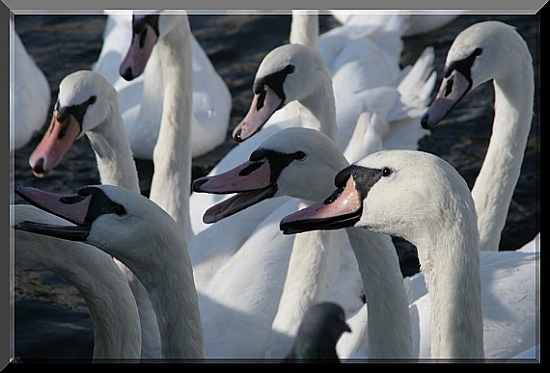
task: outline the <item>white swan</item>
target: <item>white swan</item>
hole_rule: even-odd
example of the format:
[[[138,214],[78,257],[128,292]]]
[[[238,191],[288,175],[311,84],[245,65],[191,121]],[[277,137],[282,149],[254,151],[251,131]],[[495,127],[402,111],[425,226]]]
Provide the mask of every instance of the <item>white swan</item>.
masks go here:
[[[82,70],[68,75],[61,81],[57,101],[50,126],[37,147],[28,159],[35,175],[43,177],[58,165],[65,153],[76,139],[86,134],[95,153],[100,179],[103,184],[115,185],[139,192],[139,184],[136,166],[133,159],[118,106],[117,91],[98,73]],[[139,307],[143,333],[143,358],[160,357],[160,342],[156,320],[152,306],[143,286],[136,280],[132,272],[123,266],[121,268],[127,276]]]
[[[436,11],[430,12],[432,14],[409,14],[404,11],[399,13],[403,18],[404,25],[402,35],[404,37],[416,36],[429,33],[438,30],[454,20],[459,16],[460,11],[450,14],[440,14]],[[340,10],[330,10],[331,15],[342,24],[350,24],[365,25],[372,24],[374,19],[385,12],[366,10],[356,10],[352,11]]]
[[[55,226],[25,222],[19,223],[15,228],[71,240],[87,242],[116,257],[128,266],[139,278],[146,288],[156,312],[161,339],[163,359],[185,358],[190,359],[200,359],[205,357],[202,326],[197,293],[194,286],[193,273],[184,238],[175,221],[162,209],[152,201],[136,192],[116,186],[101,185],[81,188],[78,193],[69,196],[50,193],[33,188],[17,187],[16,192],[28,201],[76,225],[77,226]]]
[[[511,357],[539,343],[536,330],[540,321],[538,313],[538,281],[536,275],[538,253],[510,253],[523,256],[510,261],[499,253],[485,253],[501,259],[503,264],[491,263],[495,268],[481,272],[476,209],[466,183],[450,165],[436,156],[417,151],[395,150],[375,153],[340,172],[335,179],[338,190],[330,197],[281,220],[281,229],[290,234],[313,229],[331,229],[349,226],[362,227],[403,237],[417,246],[422,267],[428,286],[431,302],[431,333],[419,332],[424,335],[431,334],[431,356],[441,358],[458,358]],[[487,274],[502,277],[521,284],[517,290],[511,283],[501,284],[501,278],[487,278]],[[508,351],[512,344],[518,352],[510,356],[500,353]]]
[[[360,113],[366,110],[379,112],[381,122],[378,126],[383,128],[384,141],[398,148],[416,148],[418,140],[429,133],[417,126],[418,118],[422,115],[421,108],[427,104],[437,75],[432,71],[433,59],[433,49],[427,48],[417,62],[413,72],[410,66],[402,70],[399,66],[399,60],[402,48],[401,33],[402,24],[399,16],[385,15],[379,24],[367,26],[341,26],[331,30],[318,37],[318,14],[294,11],[292,15],[291,34],[291,42],[318,48],[329,70],[333,85],[338,122],[338,144],[344,150],[350,141]],[[267,91],[265,104],[258,95],[263,84],[258,78],[254,90],[255,96],[248,114],[234,130],[233,135],[236,139],[242,141],[253,135],[259,128],[255,116],[260,116],[262,122],[269,118],[278,105],[287,105],[282,97],[278,97],[272,92]],[[276,123],[282,118],[278,116],[266,124]],[[258,70],[257,78],[261,77]]]
[[[82,295],[88,307],[93,326],[94,341],[93,360],[98,361],[105,359],[139,359],[141,355],[141,329],[137,305],[127,281],[110,256],[99,250],[94,250],[88,245],[76,242],[72,242],[51,237],[41,237],[38,241],[35,234],[19,230],[13,230],[14,242],[14,270],[17,272],[28,269],[39,269],[53,271],[75,286]],[[22,204],[10,205],[11,224],[16,225],[23,221],[32,221],[44,224],[67,224],[65,221],[32,206]]]
[[[321,279],[318,272],[330,271],[326,264],[319,264],[326,256],[328,261],[332,253],[343,253],[350,244],[359,263],[363,289],[366,295],[368,315],[368,351],[361,352],[372,358],[409,358],[413,357],[411,330],[408,308],[408,301],[396,251],[389,236],[362,229],[348,229],[349,243],[344,240],[328,242],[323,245],[294,245],[278,315],[285,315],[285,320],[274,319],[274,329],[287,335],[274,334],[271,338],[268,352],[276,357],[288,349],[297,329],[284,325],[295,319],[299,309],[307,303],[307,298]],[[338,171],[349,164],[334,142],[317,130],[298,127],[283,129],[270,137],[251,154],[249,161],[225,173],[195,180],[193,186],[194,191],[214,193],[239,193],[209,210],[204,215],[211,221],[222,219],[269,198],[285,195],[310,201],[317,200],[330,193],[333,188],[326,180],[332,180]],[[358,353],[362,346],[362,334],[367,329],[362,325],[352,326],[354,333],[342,339],[339,356],[346,357]],[[344,283],[337,283],[337,292],[352,292]],[[356,318],[354,323],[365,323],[364,318]],[[340,268],[340,272],[353,269]],[[288,292],[293,292],[287,300]]]
[[[493,80],[495,94],[493,131],[483,164],[474,184],[472,191],[478,213],[478,222],[482,251],[498,251],[501,233],[505,225],[509,207],[520,172],[533,115],[534,89],[534,75],[532,58],[526,43],[513,26],[497,21],[485,21],[473,25],[462,31],[456,38],[447,55],[443,81],[436,97],[422,120],[422,125],[426,128],[430,128],[439,123],[463,96],[483,83]]]
[[[255,101],[265,103],[273,99],[268,110],[274,110],[280,106],[274,92],[284,95],[284,104],[297,100],[300,102],[300,116],[271,124],[268,128],[259,132],[243,144],[254,144],[259,140],[287,126],[309,126],[336,139],[335,109],[329,74],[320,53],[314,49],[303,45],[290,44],[279,47],[269,53],[262,62],[258,70],[255,86],[267,85],[266,90],[256,94]],[[340,258],[351,256],[344,263],[355,261],[351,250],[323,252],[312,247],[325,247],[334,236],[329,234],[321,235],[301,235],[294,242],[295,247],[311,246],[310,250],[292,250],[293,255],[301,257],[291,258],[287,272],[290,277],[286,280],[276,318],[273,322],[276,338],[282,337],[288,341],[288,335],[293,335],[296,331],[299,321],[310,303],[322,299],[326,290],[319,284],[325,281],[327,261],[333,265],[339,265],[335,259],[324,259],[333,255]],[[234,255],[234,244],[227,245],[227,249],[220,248],[217,254],[209,253],[215,260],[205,259],[204,247],[208,244],[199,244],[194,251],[195,243],[208,240],[212,232],[222,233],[229,229],[242,233],[241,246],[248,238],[247,233],[240,231],[247,221],[247,232],[251,232],[260,222],[274,226],[279,222],[265,219],[268,214],[271,220],[278,216],[266,205],[272,201],[267,201],[261,206],[253,206],[237,217],[220,222],[221,226],[200,232],[190,246],[190,254],[194,262],[198,283],[214,282],[209,286],[213,291],[218,290],[213,285],[225,276],[226,268],[240,266],[238,255]],[[293,266],[303,266],[311,264],[311,271],[316,274],[305,278],[301,271],[296,271]],[[261,126],[271,114],[264,116],[256,111],[253,116],[256,124]],[[296,208],[296,201],[287,203],[279,202],[277,211],[290,208]],[[356,300],[341,302],[347,308],[356,303],[347,313],[355,313],[358,309]],[[228,155],[216,168],[226,167],[232,156]],[[274,245],[270,245],[262,255],[272,255]],[[327,271],[329,273],[343,273],[344,268]],[[360,285],[360,277],[355,267],[356,282]],[[278,346],[278,351],[273,353],[281,355],[284,351]],[[292,291],[286,288],[287,284],[296,288]],[[231,304],[237,299],[227,299]],[[191,200],[198,197],[193,193]],[[207,218],[206,222],[210,223],[214,221]],[[256,108],[253,102],[251,109]],[[327,285],[328,289],[335,285]],[[345,234],[341,239],[346,240]],[[225,242],[226,238],[219,241]],[[239,254],[243,251],[241,247]]]
[[[13,29],[13,21],[10,17],[10,26],[12,29],[13,40],[12,45],[13,56],[12,71],[13,82],[10,86],[11,105],[10,128],[10,151],[16,150],[21,148],[27,144],[35,133],[40,131],[47,122],[48,111],[50,110],[51,92],[49,84],[44,74],[38,67],[32,58],[28,53],[19,36]]]
[[[153,150],[157,140],[161,121],[163,97],[167,97],[163,88],[165,82],[175,79],[161,67],[161,58],[154,49],[142,76],[129,81],[124,80],[119,73],[119,68],[132,41],[132,16],[130,11],[109,11],[107,18],[102,49],[92,70],[102,74],[118,91],[121,111],[134,157],[142,159],[153,159]],[[191,110],[192,156],[197,157],[211,151],[226,140],[232,103],[228,87],[216,71],[208,57],[194,36],[190,33],[190,40],[193,59],[192,66],[193,105]],[[185,13],[161,12],[162,16],[172,17],[176,19],[188,17]],[[178,49],[184,46],[179,44]]]
[[[171,77],[163,80],[163,88],[162,115],[158,137],[153,154],[155,170],[151,183],[149,198],[163,208],[176,220],[188,243],[194,238],[189,215],[189,199],[191,179],[191,168],[192,144],[196,141],[191,122],[191,110],[194,100],[192,92],[193,82],[193,66],[191,42],[193,38],[186,15],[173,16],[155,13],[146,15],[134,15],[132,23],[133,41],[119,69],[129,80],[139,76],[145,68],[151,55],[158,55],[163,76]],[[139,44],[142,39],[144,44]]]

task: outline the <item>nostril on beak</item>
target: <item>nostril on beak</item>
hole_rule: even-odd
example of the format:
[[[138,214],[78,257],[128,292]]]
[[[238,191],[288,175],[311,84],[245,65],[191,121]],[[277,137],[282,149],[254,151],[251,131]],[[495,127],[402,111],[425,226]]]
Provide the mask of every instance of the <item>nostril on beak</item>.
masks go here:
[[[192,188],[194,192],[201,192],[201,186],[205,184],[208,180],[208,178],[206,177],[202,177],[193,181]]]
[[[44,158],[40,158],[32,168],[32,170],[35,176],[40,178],[45,177],[48,173],[48,171],[44,169]]]
[[[134,79],[135,77],[133,74],[132,69],[131,67],[127,67],[123,72],[121,70],[121,75],[125,80],[130,81]]]
[[[242,130],[243,129],[238,129],[234,134],[233,139],[234,137],[234,140],[238,142],[242,142],[243,140],[241,136]]]

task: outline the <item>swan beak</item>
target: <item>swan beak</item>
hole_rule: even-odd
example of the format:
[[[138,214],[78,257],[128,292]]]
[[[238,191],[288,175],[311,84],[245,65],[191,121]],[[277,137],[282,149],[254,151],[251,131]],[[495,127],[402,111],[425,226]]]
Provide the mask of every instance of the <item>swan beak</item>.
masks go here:
[[[64,155],[81,132],[81,126],[74,116],[69,113],[68,119],[61,122],[58,119],[58,111],[54,110],[52,119],[49,127],[38,146],[33,152],[29,158],[29,163],[35,176],[40,177],[44,177],[54,168],[58,165]]]
[[[233,132],[233,138],[238,142],[244,141],[259,131],[262,127],[272,115],[276,111],[282,107],[283,101],[273,90],[266,86],[262,92],[254,94],[253,100],[250,109],[245,117],[236,127]]]
[[[75,241],[85,241],[89,233],[90,227],[86,222],[91,195],[85,196],[81,196],[77,194],[59,194],[46,192],[35,188],[18,186],[15,191],[19,195],[31,204],[41,209],[75,224],[77,226],[60,226],[24,221],[14,226],[14,228],[45,235]]]
[[[157,35],[154,30],[150,25],[146,24],[140,33],[133,33],[132,37],[132,41],[127,53],[119,68],[119,73],[125,80],[130,81],[142,74],[155,44],[157,40]]]
[[[224,173],[214,176],[204,177],[197,179],[193,182],[193,191],[198,193],[227,194],[248,191],[266,188],[271,182],[271,169],[269,161],[265,158],[259,161],[248,161]]]
[[[292,234],[315,230],[328,230],[352,227],[360,219],[362,212],[362,200],[359,193],[356,188],[352,175],[348,179],[344,188],[339,188],[329,197],[323,201],[318,202],[283,218],[280,223],[280,228],[283,234]]]
[[[456,70],[453,70],[447,77],[443,78],[440,88],[434,100],[425,114],[421,117],[421,124],[424,129],[431,129],[441,121],[470,89],[471,87],[471,81],[466,78],[463,74]]]
[[[255,204],[274,195],[277,189],[275,185],[271,183],[271,168],[268,160],[265,158],[259,161],[249,161],[231,170],[219,175],[208,177],[199,178],[193,182],[193,191],[217,194],[222,194],[237,193],[236,195],[221,202],[209,208],[203,215],[203,222],[207,224],[211,224],[230,216]]]

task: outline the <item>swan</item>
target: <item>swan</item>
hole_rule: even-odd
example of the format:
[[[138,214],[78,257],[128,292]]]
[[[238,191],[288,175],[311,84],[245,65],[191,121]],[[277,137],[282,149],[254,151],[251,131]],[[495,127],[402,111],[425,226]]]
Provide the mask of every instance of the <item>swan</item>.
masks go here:
[[[80,70],[66,76],[60,83],[58,97],[54,109],[50,126],[29,158],[29,163],[35,176],[44,177],[59,164],[66,152],[75,140],[86,135],[95,154],[100,178],[102,184],[115,185],[139,192],[139,182],[137,172],[118,106],[117,92],[100,74],[85,70]],[[156,320],[152,306],[145,290],[131,271],[118,262],[126,275],[138,304],[143,332],[143,358],[160,357],[160,342]]]
[[[516,345],[518,353],[536,345],[536,329],[539,322],[537,301],[538,287],[534,271],[538,266],[538,254],[510,252],[524,257],[510,261],[499,253],[480,253],[475,205],[467,184],[454,168],[440,158],[425,152],[405,150],[388,150],[375,153],[341,171],[335,178],[336,191],[329,197],[306,208],[284,218],[281,222],[281,229],[286,235],[314,229],[337,229],[345,227],[361,227],[402,237],[416,245],[430,295],[429,313],[431,329],[431,358],[461,358],[508,357],[497,352],[499,344]],[[480,259],[487,254],[499,259],[506,264],[491,263],[500,271],[481,271]],[[517,291],[511,281],[503,285],[500,279],[484,276],[500,276],[522,283]],[[531,329],[531,340],[521,341],[529,335],[517,335],[518,326],[525,326],[524,331]],[[497,350],[490,350],[491,344]]]
[[[413,71],[410,66],[402,70],[399,67],[399,59],[402,47],[399,17],[393,16],[384,17],[380,24],[370,27],[338,27],[319,36],[317,43],[315,37],[318,33],[318,23],[316,14],[294,11],[292,15],[291,34],[291,43],[307,45],[313,47],[317,45],[331,75],[338,121],[338,144],[343,150],[348,145],[361,112],[365,111],[364,106],[374,108],[384,102],[383,114],[379,115],[387,128],[385,141],[398,148],[416,148],[419,139],[429,133],[416,125],[418,118],[425,112],[421,108],[426,106],[437,76],[433,70],[433,49],[427,48],[418,60]],[[280,105],[289,105],[284,102],[284,97],[277,97],[277,92],[266,91],[264,105],[262,89],[267,89],[260,79],[260,70],[258,70],[254,89],[254,98],[248,113],[233,131],[233,137],[238,141],[243,141],[255,134]],[[266,125],[280,121],[282,116],[278,116],[276,120],[270,120]],[[390,87],[396,92],[388,99]],[[387,87],[380,91],[380,87]]]
[[[439,14],[435,10],[432,14],[408,14],[404,12],[401,13],[404,25],[402,32],[402,37],[408,37],[426,34],[437,30],[443,27],[458,17],[460,12],[453,14]],[[330,10],[331,15],[339,22],[342,24],[356,24],[360,25],[371,24],[374,18],[381,13],[377,11],[361,10],[354,10],[353,12],[342,10]]]
[[[50,108],[51,93],[49,84],[44,74],[38,67],[27,51],[18,34],[13,29],[13,20],[9,19],[13,37],[12,48],[14,59],[17,63],[12,63],[13,68],[12,72],[13,82],[10,86],[10,96],[12,97],[11,110],[13,114],[10,118],[10,152],[24,147],[29,142],[34,134],[40,131],[47,122],[48,112]]]
[[[120,73],[128,80],[134,79],[142,74],[151,55],[158,54],[163,75],[172,77],[164,80],[163,89],[162,115],[157,142],[153,154],[155,170],[151,183],[149,198],[166,210],[177,222],[188,244],[195,236],[191,226],[189,211],[189,199],[191,179],[191,148],[196,136],[191,125],[191,110],[194,100],[192,92],[193,82],[192,38],[187,15],[173,16],[161,13],[134,14],[132,22],[133,40],[123,61],[120,66]],[[140,39],[144,42],[142,49]]]
[[[111,185],[81,187],[77,194],[63,195],[51,193],[28,187],[17,187],[16,192],[30,203],[70,222],[76,226],[47,225],[34,222],[20,222],[15,228],[69,240],[89,243],[122,261],[136,274],[147,290],[156,314],[161,338],[162,356],[166,360],[179,358],[194,359],[201,359],[205,358],[201,317],[199,310],[198,297],[194,284],[192,266],[187,252],[185,240],[173,218],[151,200],[131,190]]]
[[[109,11],[103,37],[103,45],[97,61],[92,65],[92,70],[102,74],[118,91],[121,111],[133,154],[136,158],[153,160],[153,148],[156,144],[162,115],[163,99],[167,97],[163,87],[165,83],[173,79],[167,71],[163,71],[162,58],[154,49],[142,76],[129,81],[125,80],[119,73],[119,67],[132,40],[132,14],[127,11]],[[192,89],[188,87],[193,93],[193,104],[190,110],[193,141],[191,144],[193,157],[198,157],[212,150],[224,142],[226,138],[232,106],[232,101],[229,89],[194,36],[190,34],[192,61]],[[177,13],[161,12],[161,17],[173,17],[178,23],[178,19],[187,18],[185,13],[178,11]],[[175,49],[184,48],[183,44],[178,45],[176,40]]]
[[[272,352],[275,356],[288,349],[289,337],[298,331],[294,328],[285,327],[284,323],[294,319],[297,311],[296,303],[304,303],[310,290],[307,285],[319,281],[318,259],[314,254],[327,256],[324,252],[343,252],[345,245],[350,245],[357,259],[363,287],[367,301],[369,346],[366,355],[372,358],[412,358],[412,344],[411,327],[408,310],[408,299],[400,270],[398,257],[390,237],[362,229],[351,229],[346,231],[349,238],[349,244],[343,240],[326,243],[326,248],[312,245],[294,245],[279,311],[286,318],[274,324],[274,329],[288,332],[286,339],[277,334],[270,340]],[[332,186],[323,181],[333,179],[337,172],[349,164],[335,142],[317,130],[299,127],[291,127],[282,130],[271,136],[251,154],[250,160],[223,174],[196,179],[193,184],[194,192],[222,193],[238,193],[234,196],[205,211],[205,219],[213,222],[226,218],[266,199],[283,195],[311,201],[317,200],[330,193]],[[355,354],[360,347],[356,344],[339,354],[348,357]],[[352,290],[339,283],[338,292],[347,292]],[[359,334],[364,328],[357,327],[354,334]],[[286,300],[287,292],[291,292],[292,298]],[[360,339],[360,335],[352,335],[352,339]],[[300,281],[303,276],[312,278]],[[356,322],[365,322],[360,317]],[[348,343],[343,339],[342,344]]]
[[[283,122],[276,122],[265,131],[261,131],[245,142],[255,141],[288,126],[310,126],[336,140],[335,109],[329,74],[320,53],[311,47],[295,44],[290,44],[276,48],[265,57],[258,70],[255,85],[260,85],[264,82],[269,83],[269,91],[284,93],[285,104],[297,100],[300,104],[300,116]],[[323,248],[332,239],[331,235],[303,235],[294,240],[294,246],[312,246],[310,250],[293,250],[287,273],[293,278],[284,282],[297,289],[290,291],[285,285],[276,318],[273,322],[275,336],[288,340],[288,336],[295,333],[299,322],[309,303],[323,298],[324,289],[317,284],[325,281],[327,261],[332,264],[336,260],[324,259],[327,255],[320,250],[313,249],[313,244]],[[199,252],[195,255],[192,243],[190,253],[194,263],[206,262],[204,271],[196,266],[197,282],[210,282],[226,266],[239,266],[238,257],[232,257],[234,251],[221,249],[215,256],[217,263],[203,259],[205,255],[204,250],[205,244],[198,245]],[[259,221],[266,221],[264,216],[273,210],[265,206],[253,206],[247,209],[247,215],[240,214],[238,223],[233,223],[237,228],[233,231],[240,231],[243,219],[250,222],[250,226],[255,227]],[[306,264],[312,265],[311,270],[316,275],[305,278],[302,272],[293,269],[294,265],[302,266]],[[355,262],[352,252],[348,250],[341,254],[337,251],[329,251],[328,255],[351,256],[350,261]],[[234,219],[223,221],[224,228],[217,229],[213,232],[224,232]],[[268,101],[272,96],[267,92],[265,100],[260,93],[256,95],[255,101]],[[360,278],[356,267],[353,271],[360,285]],[[284,202],[280,202],[281,208],[293,208]],[[205,239],[201,232],[195,240]],[[204,222],[209,223],[215,222],[207,217]],[[271,244],[266,253],[274,251]],[[271,227],[279,221],[270,221]],[[303,82],[316,82],[316,84],[307,84]],[[254,217],[254,220],[248,220],[248,216]],[[350,310],[357,311],[357,305]],[[266,121],[267,116],[259,119]],[[300,306],[295,305],[298,299]],[[279,346],[279,357],[282,351]],[[228,244],[228,248],[236,246]],[[293,258],[294,254],[301,258]],[[350,304],[348,300],[342,304]],[[309,285],[305,286],[304,279]],[[270,217],[277,216],[270,213]],[[274,107],[281,106],[275,103]],[[256,123],[262,124],[261,120]],[[345,234],[342,239],[346,240]]]
[[[499,21],[485,21],[474,24],[462,31],[455,39],[447,55],[443,80],[436,97],[423,117],[421,123],[424,128],[431,128],[441,121],[462,97],[483,83],[492,80],[495,93],[493,131],[484,161],[472,189],[472,193],[478,213],[478,222],[482,251],[498,251],[501,233],[506,223],[507,213],[520,172],[533,115],[534,89],[534,75],[532,58],[526,43],[514,27]]]
[[[42,237],[38,241],[35,234],[19,230],[13,230],[12,234],[16,243],[14,247],[14,272],[30,269],[40,269],[55,272],[75,286],[82,295],[88,307],[93,326],[94,340],[93,361],[100,361],[107,359],[139,359],[141,354],[141,329],[137,305],[127,281],[110,256],[99,250],[95,250],[82,243],[72,242],[51,237]],[[11,223],[16,225],[23,221],[32,221],[44,224],[66,224],[65,221],[30,205],[18,204],[10,206],[10,214],[13,218]]]
[[[341,306],[335,303],[329,302],[323,302],[310,307],[304,316],[297,333],[294,344],[292,348],[285,358],[284,362],[339,362],[339,358],[336,352],[336,344],[343,333],[352,331],[345,321],[345,313]]]

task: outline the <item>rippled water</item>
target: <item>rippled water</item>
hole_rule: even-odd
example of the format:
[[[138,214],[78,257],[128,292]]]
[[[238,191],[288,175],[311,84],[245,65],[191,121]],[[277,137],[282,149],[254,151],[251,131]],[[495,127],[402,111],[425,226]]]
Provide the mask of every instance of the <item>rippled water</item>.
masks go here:
[[[193,178],[204,175],[236,144],[229,137],[232,129],[246,114],[250,103],[253,78],[258,65],[265,54],[275,47],[288,41],[290,15],[255,14],[251,15],[190,15],[191,28],[229,88],[233,98],[233,108],[227,142],[217,149],[193,161]],[[91,358],[93,345],[92,327],[85,302],[75,289],[56,274],[40,271],[29,271],[15,276],[15,356],[25,359]],[[539,86],[538,82],[540,17],[536,16],[514,16],[464,15],[437,32],[424,36],[406,38],[402,64],[412,64],[427,45],[434,46],[436,54],[436,72],[440,75],[448,48],[456,35],[470,24],[487,19],[498,19],[516,26],[529,45],[535,63],[537,78],[534,118],[521,175],[510,209],[506,226],[502,236],[501,250],[513,250],[531,240],[540,229],[540,163]],[[101,37],[105,22],[104,15],[15,16],[15,27],[27,49],[45,73],[52,89],[52,103],[57,95],[59,82],[68,74],[79,69],[89,69],[99,54],[102,42]],[[431,136],[420,141],[420,149],[434,153],[446,159],[457,168],[471,186],[480,168],[491,132],[493,92],[491,84],[485,84],[469,94],[455,108],[444,124],[434,129]],[[94,154],[85,138],[79,141],[71,148],[61,164],[47,178],[39,179],[34,177],[28,165],[28,157],[40,139],[40,133],[25,147],[14,154],[14,180],[16,184],[29,185],[56,192],[70,192],[86,184],[99,183]],[[406,244],[399,250],[404,274],[415,273],[418,264],[414,251]],[[151,162],[138,160],[142,191],[148,190],[152,168]],[[321,16],[321,32],[337,25],[332,16]],[[22,200],[15,196],[15,204]]]

